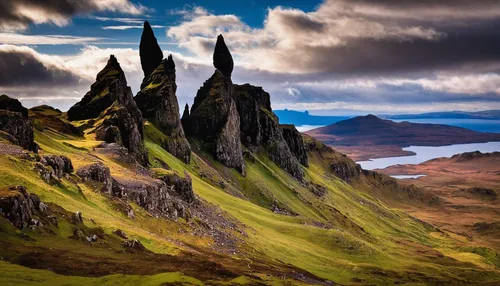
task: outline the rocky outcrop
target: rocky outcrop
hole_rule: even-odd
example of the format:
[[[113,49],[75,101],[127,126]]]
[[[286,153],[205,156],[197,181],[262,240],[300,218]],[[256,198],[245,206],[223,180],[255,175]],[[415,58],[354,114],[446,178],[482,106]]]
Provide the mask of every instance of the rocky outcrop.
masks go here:
[[[147,154],[143,142],[144,130],[142,115],[133,98],[131,90],[128,86],[124,73],[115,57],[111,55],[106,66],[97,76],[96,82],[91,86],[91,90],[86,94],[82,100],[69,109],[68,114],[69,120],[79,120],[95,118],[98,123],[93,130],[96,134],[96,139],[106,141],[109,143],[118,143],[127,148],[140,164],[146,166],[148,163]],[[116,129],[120,130],[120,136],[117,136]],[[120,142],[108,142],[114,140]]]
[[[22,105],[19,100],[11,98],[5,94],[1,94],[3,95],[0,95],[0,110],[6,110],[14,112],[20,112],[23,117],[27,118],[28,116],[28,109],[22,106]]]
[[[256,87],[248,84],[243,85],[234,85],[234,97],[240,118],[241,140],[248,149],[255,150],[264,147],[269,158],[279,166],[296,178],[300,180],[303,178],[303,172],[297,159],[291,151],[283,135],[283,131],[279,123],[277,116],[272,112],[269,94],[260,87]]]
[[[102,183],[101,191],[110,194],[112,193],[113,181],[110,171],[109,167],[100,162],[89,165],[83,166],[76,171],[76,175],[80,177],[84,182],[88,181]]]
[[[167,186],[171,187],[174,192],[184,201],[190,203],[194,201],[195,197],[192,186],[192,180],[186,172],[184,178],[174,173],[172,174],[164,174],[158,178],[167,184]]]
[[[164,149],[186,163],[190,163],[191,149],[189,144],[185,137],[183,127],[181,123],[178,103],[176,95],[177,88],[176,83],[175,64],[170,54],[168,59],[163,60],[159,66],[147,77],[144,80],[141,91],[136,95],[135,100],[144,117],[148,119],[153,124],[167,136],[162,139],[161,145]]]
[[[23,116],[22,113],[5,110],[0,110],[0,137],[6,139],[12,143],[20,146],[26,149],[37,153],[39,147],[34,141],[34,134],[33,125],[32,121],[28,118]]]
[[[53,175],[60,179],[66,174],[72,173],[73,171],[73,166],[71,161],[68,157],[61,155],[47,155],[41,157],[40,162],[42,164],[45,166],[51,167],[53,171]]]
[[[151,27],[149,22],[145,21],[139,49],[140,53],[141,65],[144,73],[144,77],[148,77],[158,66],[161,62],[163,58],[163,53],[161,49],[158,44],[157,40]]]
[[[190,135],[202,139],[204,143],[208,145],[215,159],[230,168],[235,168],[244,174],[244,163],[240,138],[241,137],[239,128],[240,122],[239,115],[233,97],[234,90],[232,84],[227,84],[228,79],[217,69],[210,79],[205,82],[196,95],[187,124],[186,132]]]
[[[0,214],[2,214],[16,227],[22,229],[32,223],[32,218],[33,214],[44,211],[46,206],[35,194],[29,194],[24,186],[12,186],[5,189],[0,189]]]
[[[303,165],[307,167],[308,163],[307,153],[302,136],[298,130],[296,129],[294,125],[282,124],[281,127],[283,131],[283,136],[289,147],[292,153],[299,161]]]

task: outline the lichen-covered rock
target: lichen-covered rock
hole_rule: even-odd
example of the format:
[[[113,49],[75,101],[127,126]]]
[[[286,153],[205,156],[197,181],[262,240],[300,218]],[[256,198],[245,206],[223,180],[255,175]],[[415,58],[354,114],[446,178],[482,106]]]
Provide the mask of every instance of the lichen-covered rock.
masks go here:
[[[186,172],[185,174],[185,178],[181,177],[174,173],[170,174],[165,174],[159,177],[162,181],[166,183],[167,185],[172,187],[173,191],[185,201],[189,203],[193,202],[195,200],[195,196],[192,187],[192,180]]]
[[[5,95],[0,95],[0,137],[2,137],[13,143],[33,152],[37,153],[39,147],[34,141],[34,137],[33,124],[32,120],[28,118],[28,110],[22,106],[20,102]]]
[[[106,193],[111,194],[112,192],[113,182],[110,171],[109,167],[100,162],[80,167],[76,172],[76,175],[80,177],[84,181],[97,182],[102,183],[102,191]]]
[[[62,155],[47,155],[41,157],[40,162],[42,164],[45,166],[49,166],[51,167],[53,171],[53,175],[60,179],[66,174],[72,173],[73,171],[73,166],[71,161],[72,160],[67,157]]]
[[[213,57],[213,63],[214,67],[220,71],[225,77],[230,79],[234,66],[233,59],[225,43],[222,35],[219,35],[215,47]]]
[[[22,186],[12,186],[5,189],[0,189],[0,212],[16,227],[21,229],[26,226],[30,223],[32,219],[32,215],[38,210],[41,202],[39,198],[34,194],[28,194],[26,188]]]
[[[283,131],[283,136],[289,147],[292,153],[299,161],[303,165],[307,167],[308,165],[308,160],[307,153],[302,136],[298,130],[296,129],[294,125],[286,125],[282,124],[281,127]]]
[[[98,139],[108,139],[108,127],[114,126],[119,129],[121,142],[142,166],[148,165],[147,153],[143,143],[144,131],[144,126],[142,116],[133,98],[131,89],[127,86],[127,82],[124,73],[115,57],[111,55],[106,66],[97,76],[96,82],[91,86],[91,90],[85,95],[83,99],[68,110],[68,118],[71,120],[79,120],[95,118],[99,124],[93,127]],[[116,133],[112,140],[118,140]]]
[[[148,119],[153,124],[166,135],[161,144],[167,151],[186,163],[190,162],[191,150],[189,143],[186,139],[180,118],[179,109],[176,93],[177,86],[176,85],[175,64],[170,54],[168,59],[163,60],[159,66],[147,77],[144,80],[141,91],[136,95],[135,100],[144,117]]]
[[[227,78],[217,69],[210,79],[205,82],[203,86],[198,91],[191,109],[186,131],[189,135],[202,139],[204,143],[211,145],[212,152],[216,160],[228,167],[237,169],[244,174],[244,163],[240,138],[240,124],[239,115],[233,97],[233,88],[232,84],[227,84]]]
[[[163,58],[163,53],[161,49],[158,44],[157,40],[151,27],[149,22],[145,21],[139,49],[140,51],[140,56],[141,64],[145,77],[148,77],[159,65]]]

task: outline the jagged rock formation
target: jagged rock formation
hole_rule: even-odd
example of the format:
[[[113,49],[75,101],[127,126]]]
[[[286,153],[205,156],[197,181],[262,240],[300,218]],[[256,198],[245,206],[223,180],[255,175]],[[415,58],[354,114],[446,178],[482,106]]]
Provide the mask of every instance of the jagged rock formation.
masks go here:
[[[214,67],[222,73],[226,78],[230,79],[234,66],[233,59],[230,52],[225,43],[222,35],[219,35],[217,39],[216,45],[214,50],[213,59],[213,63]]]
[[[158,66],[161,62],[163,58],[163,53],[157,42],[157,40],[151,27],[149,22],[145,21],[139,49],[142,68],[144,73],[144,77],[148,77]]]
[[[217,69],[210,79],[205,82],[196,95],[187,124],[186,131],[190,136],[194,136],[202,139],[206,144],[210,145],[215,159],[230,168],[235,168],[244,174],[244,163],[240,138],[240,118],[233,97],[234,90],[232,84],[226,84],[231,80],[227,78]]]
[[[6,189],[0,190],[0,212],[16,227],[21,229],[32,223],[32,216],[37,212],[41,212],[45,209],[46,205],[42,203],[37,195],[28,193],[25,187],[21,186],[11,186]]]
[[[290,124],[282,124],[281,127],[283,131],[283,136],[289,147],[292,153],[299,161],[303,165],[307,167],[308,163],[307,153],[302,136],[298,130],[296,129],[294,125]]]
[[[6,139],[11,142],[33,152],[37,153],[39,146],[34,141],[33,121],[28,117],[28,110],[22,106],[20,102],[5,95],[0,95],[0,137]]]
[[[167,151],[186,163],[190,163],[191,149],[189,143],[186,139],[180,118],[179,109],[176,93],[177,88],[176,84],[175,65],[171,54],[167,59],[163,60],[159,66],[147,77],[144,80],[141,86],[142,90],[136,95],[135,100],[144,117],[146,118],[167,136],[161,144]]]
[[[181,118],[181,122],[185,120],[189,117],[189,106],[186,102],[185,107]]]
[[[148,162],[147,155],[143,142],[143,121],[141,113],[134,101],[130,87],[127,86],[127,82],[124,73],[115,57],[111,55],[106,66],[97,76],[96,82],[91,86],[91,90],[86,94],[82,100],[69,109],[68,114],[69,120],[73,120],[95,119],[99,124],[93,127],[97,140],[102,140],[108,143],[119,143],[126,147],[141,165],[147,166]],[[117,128],[120,132],[120,136],[117,135]]]
[[[268,157],[279,166],[296,178],[300,180],[303,178],[303,172],[299,163],[291,151],[284,137],[283,131],[277,117],[272,111],[270,101],[270,95],[260,87],[256,87],[248,84],[243,85],[234,85],[234,97],[240,117],[241,140],[248,149],[255,150],[262,146],[265,147]],[[296,146],[295,148],[299,150],[304,147]],[[300,140],[295,140],[297,145],[300,144]],[[305,155],[305,162],[307,160]]]
[[[185,174],[185,178],[181,177],[175,173],[171,174],[165,174],[159,177],[159,179],[166,183],[169,186],[185,201],[189,203],[193,202],[195,200],[195,196],[192,187],[192,181],[187,172]]]

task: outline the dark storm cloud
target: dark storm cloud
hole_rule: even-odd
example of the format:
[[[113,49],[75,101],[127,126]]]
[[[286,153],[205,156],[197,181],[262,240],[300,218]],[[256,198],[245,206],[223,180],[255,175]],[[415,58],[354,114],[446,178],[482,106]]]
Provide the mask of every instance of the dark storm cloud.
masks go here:
[[[48,86],[67,86],[79,84],[79,77],[78,77],[69,71],[59,67],[43,65],[45,64],[32,53],[28,50],[24,50],[14,47],[11,49],[0,49],[0,86],[5,87]]]
[[[118,11],[131,14],[138,14],[145,9],[143,6],[138,6],[131,3],[127,0],[117,0],[112,1],[104,0],[2,0],[0,3],[0,28],[17,30],[26,28],[28,24],[49,23],[53,23],[59,25],[64,25],[73,15],[90,12],[107,10],[112,11]]]

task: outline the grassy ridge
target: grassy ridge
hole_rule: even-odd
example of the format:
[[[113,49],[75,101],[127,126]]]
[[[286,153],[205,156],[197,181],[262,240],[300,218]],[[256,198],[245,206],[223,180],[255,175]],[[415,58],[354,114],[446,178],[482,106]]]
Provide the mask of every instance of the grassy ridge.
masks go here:
[[[0,262],[0,282],[10,284],[32,283],[58,285],[64,282],[75,284],[131,284],[156,285],[165,282],[177,282],[196,285],[204,282],[253,284],[257,281],[270,284],[284,283],[307,284],[296,280],[281,280],[277,274],[292,269],[317,276],[316,282],[325,279],[344,284],[359,283],[371,284],[416,283],[436,283],[442,281],[466,283],[472,281],[499,281],[496,253],[468,248],[468,244],[418,221],[401,211],[389,208],[373,197],[352,187],[333,175],[319,156],[310,156],[310,167],[305,168],[306,182],[301,183],[293,179],[261,153],[246,159],[246,177],[211,160],[209,155],[197,150],[189,164],[185,164],[160,147],[163,133],[146,123],[146,144],[153,167],[160,168],[164,162],[175,172],[182,174],[187,170],[193,181],[193,189],[199,199],[221,209],[228,219],[235,220],[245,234],[236,234],[240,252],[235,254],[220,253],[211,249],[214,243],[211,237],[191,235],[192,225],[183,220],[175,221],[154,217],[132,203],[137,218],[131,219],[118,209],[115,201],[79,182],[76,176],[62,180],[60,184],[50,185],[44,182],[27,161],[7,155],[0,155],[0,188],[14,183],[26,186],[28,191],[39,195],[42,200],[59,205],[69,212],[81,211],[85,218],[94,218],[96,226],[85,220],[87,227],[101,228],[108,237],[109,248],[90,247],[70,240],[71,224],[62,223],[55,236],[42,236],[34,232],[27,233],[37,241],[24,241],[4,219],[0,217],[0,248],[13,247],[9,260],[16,264]],[[109,264],[109,273],[117,273],[113,265],[147,264],[147,260],[158,259],[159,263],[144,275],[97,275],[103,277],[62,276],[51,271],[32,269],[16,265],[19,257],[35,248],[44,253],[51,251],[66,253],[58,258],[70,256],[85,256],[88,262]],[[36,132],[36,140],[45,154],[49,153],[66,155],[72,159],[75,168],[100,160],[108,166],[114,176],[135,177],[143,176],[112,158],[94,151],[99,142],[92,140],[91,136],[74,137],[47,129]],[[207,273],[172,271],[175,259],[203,263],[214,261],[241,277],[218,277],[207,269]],[[120,252],[120,242],[114,239],[111,232],[118,227],[132,238],[140,240],[153,254],[144,256]],[[325,193],[320,196],[311,191],[311,184],[323,185]],[[284,210],[287,216],[272,211],[274,206]],[[169,260],[160,255],[169,255]]]

